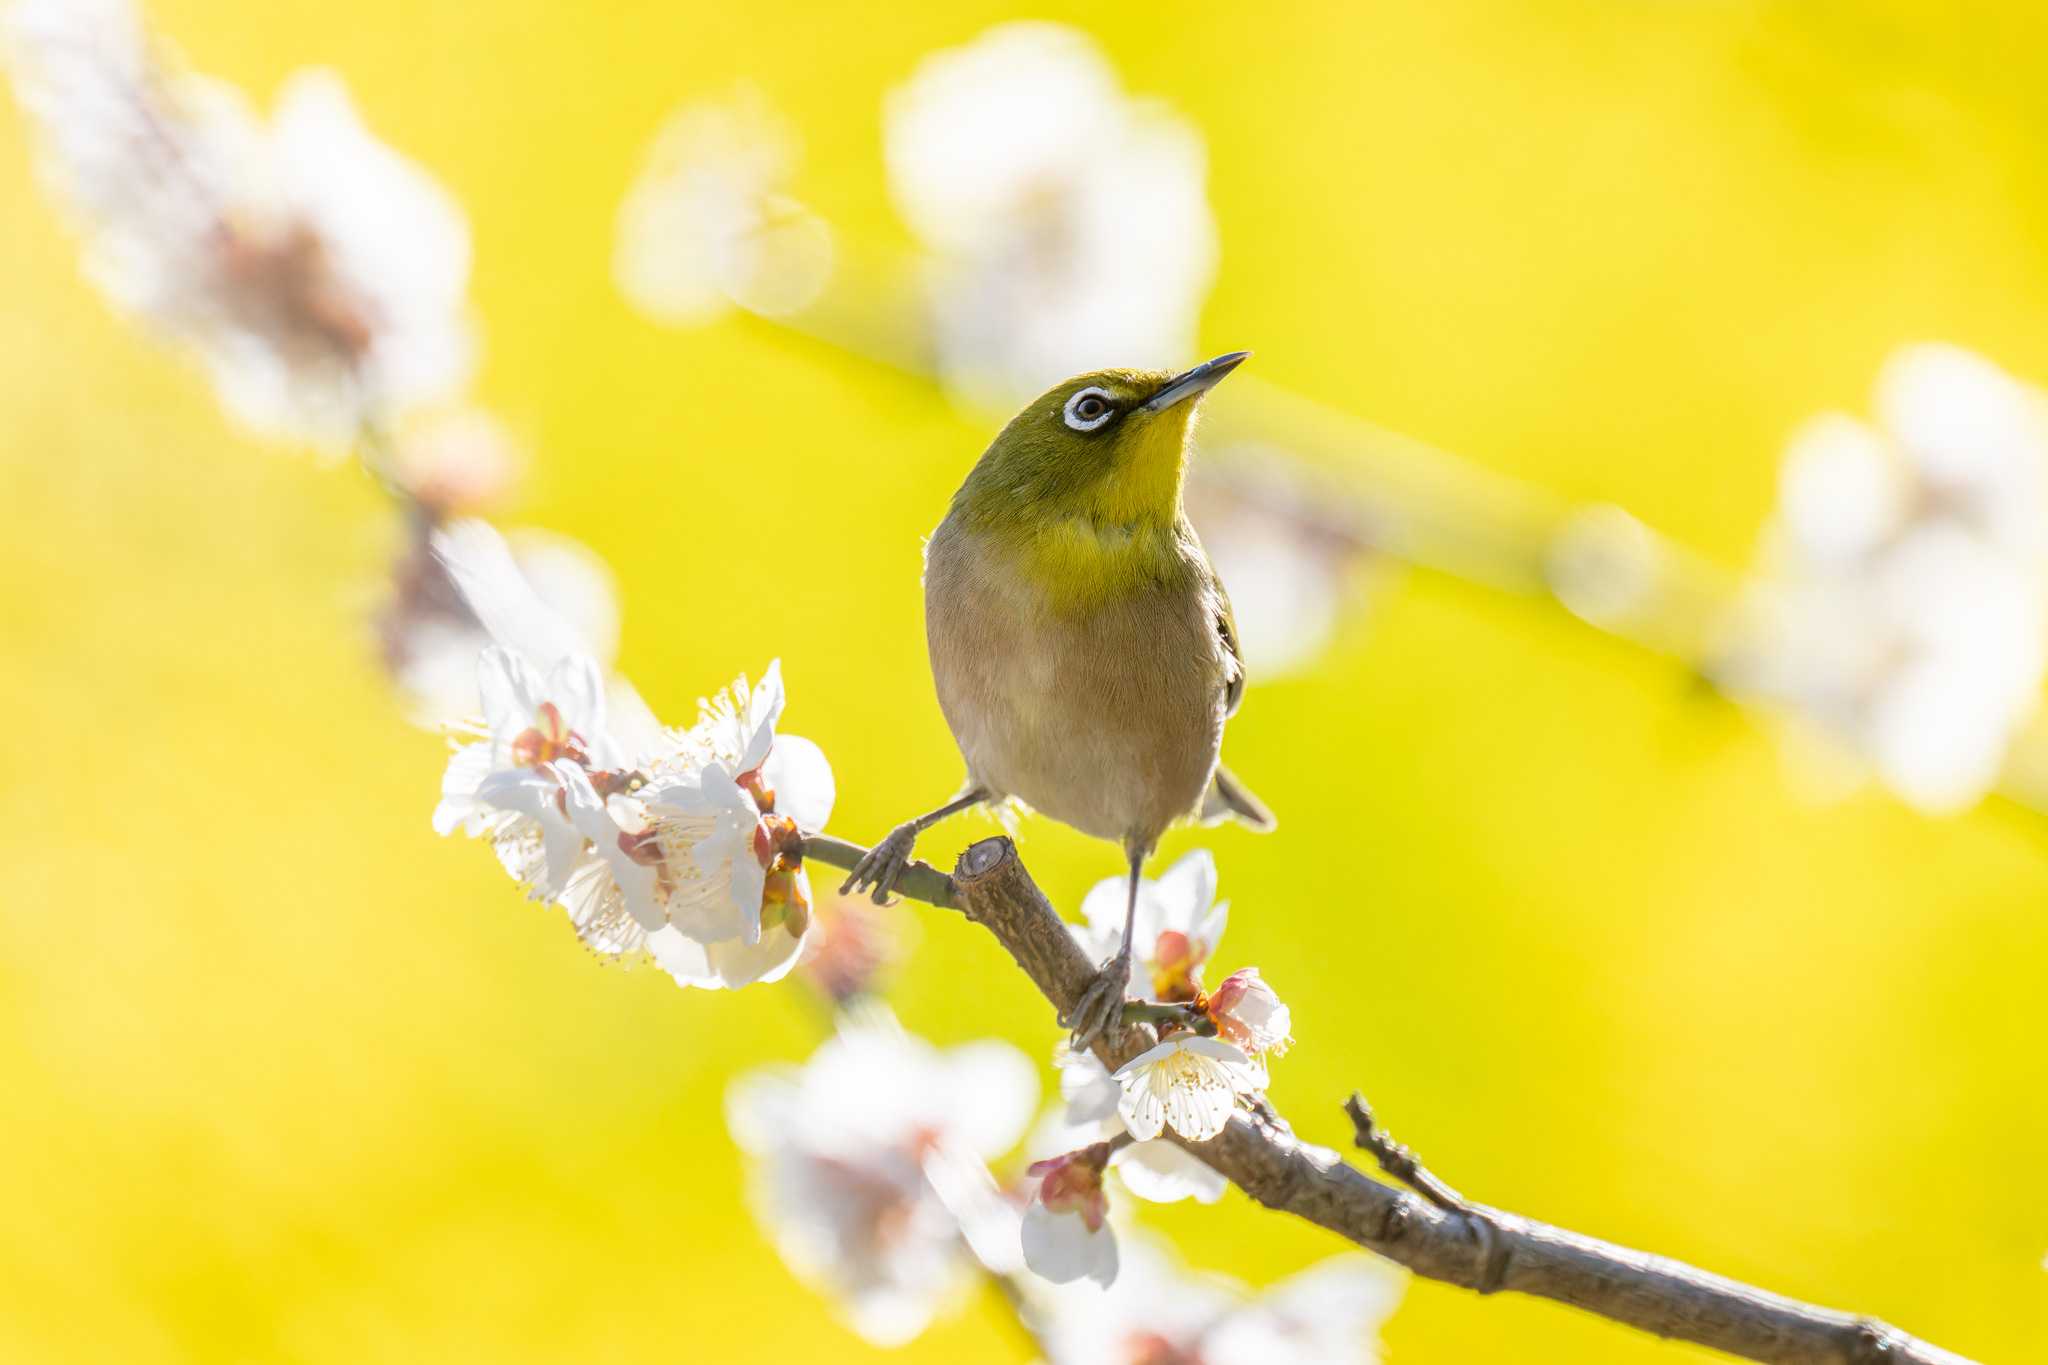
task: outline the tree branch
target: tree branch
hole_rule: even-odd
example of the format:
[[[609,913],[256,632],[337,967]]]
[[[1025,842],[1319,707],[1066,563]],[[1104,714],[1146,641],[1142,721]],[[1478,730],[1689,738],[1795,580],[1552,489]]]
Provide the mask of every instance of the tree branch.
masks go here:
[[[1685,1265],[1466,1201],[1375,1125],[1369,1109],[1356,1095],[1348,1105],[1360,1146],[1415,1193],[1373,1179],[1347,1164],[1335,1151],[1301,1142],[1269,1106],[1237,1114],[1215,1140],[1181,1144],[1264,1206],[1301,1216],[1424,1276],[1486,1293],[1503,1290],[1549,1298],[1651,1333],[1781,1365],[1968,1365],[1967,1360],[1873,1319],[1819,1308]],[[1096,969],[1021,864],[1011,839],[996,836],[969,846],[951,878],[920,862],[898,887],[906,895],[954,910],[988,929],[1063,1017],[1075,1007]],[[1155,1041],[1149,1025],[1128,1018],[1094,1049],[1112,1070]],[[844,841],[814,836],[805,840],[805,856],[849,868],[864,851]]]

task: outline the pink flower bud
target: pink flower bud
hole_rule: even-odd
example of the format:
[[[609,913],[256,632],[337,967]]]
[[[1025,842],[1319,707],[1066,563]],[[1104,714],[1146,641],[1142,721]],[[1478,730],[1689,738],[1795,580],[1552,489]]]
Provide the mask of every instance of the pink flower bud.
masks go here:
[[[1233,973],[1207,998],[1206,1009],[1217,1029],[1218,1036],[1253,1055],[1269,1051],[1282,1052],[1292,1041],[1290,1034],[1291,1016],[1288,1008],[1265,982],[1256,966]]]

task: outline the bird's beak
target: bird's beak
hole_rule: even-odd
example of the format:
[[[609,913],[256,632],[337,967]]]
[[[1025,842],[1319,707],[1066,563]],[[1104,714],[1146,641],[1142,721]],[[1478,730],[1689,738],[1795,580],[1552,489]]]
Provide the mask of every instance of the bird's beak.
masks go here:
[[[1155,413],[1202,394],[1217,384],[1251,355],[1248,350],[1222,355],[1175,376],[1149,400],[1140,406],[1136,411]]]

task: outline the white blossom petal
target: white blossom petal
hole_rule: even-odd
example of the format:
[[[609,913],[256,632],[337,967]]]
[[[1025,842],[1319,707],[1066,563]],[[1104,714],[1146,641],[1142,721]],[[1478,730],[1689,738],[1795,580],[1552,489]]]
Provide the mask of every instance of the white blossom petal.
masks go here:
[[[1035,1200],[1022,1214],[1020,1233],[1024,1263],[1032,1272],[1053,1283],[1062,1284],[1087,1278],[1106,1288],[1115,1281],[1119,1266],[1117,1243],[1112,1225],[1105,1220],[1098,1229],[1090,1230],[1080,1214],[1064,1212],[1056,1213]]]
[[[822,830],[828,822],[836,795],[835,782],[829,763],[820,747],[808,739],[792,735],[777,735],[763,767],[763,776],[775,795],[776,811],[795,821],[802,830],[815,833]]]

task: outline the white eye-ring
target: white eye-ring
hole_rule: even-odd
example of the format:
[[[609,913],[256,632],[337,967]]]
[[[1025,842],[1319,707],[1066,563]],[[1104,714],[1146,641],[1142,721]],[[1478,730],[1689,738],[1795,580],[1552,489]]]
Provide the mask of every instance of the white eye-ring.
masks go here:
[[[1063,410],[1063,417],[1067,426],[1078,431],[1089,432],[1099,429],[1116,414],[1113,396],[1099,387],[1088,387],[1076,392],[1067,401]]]

